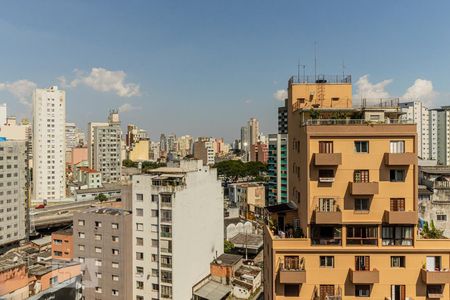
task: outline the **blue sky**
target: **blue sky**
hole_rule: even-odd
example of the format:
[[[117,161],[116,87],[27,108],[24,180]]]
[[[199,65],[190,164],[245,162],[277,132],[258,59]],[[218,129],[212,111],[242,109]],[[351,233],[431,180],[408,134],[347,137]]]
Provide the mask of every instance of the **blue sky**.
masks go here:
[[[274,97],[274,92],[285,89],[289,76],[296,74],[298,60],[305,64],[307,73],[313,73],[314,41],[318,44],[318,69],[320,73],[340,74],[345,60],[346,72],[352,74],[356,96],[398,96],[406,98],[421,98],[431,106],[450,104],[450,17],[450,1],[333,1],[266,1],[262,0],[196,1],[55,1],[2,1],[0,11],[0,101],[8,104],[10,113],[21,117],[30,116],[30,90],[36,86],[64,85],[67,92],[67,119],[85,129],[87,122],[105,120],[109,109],[122,107],[122,123],[134,123],[150,132],[152,139],[158,139],[161,132],[181,134],[223,136],[229,141],[239,136],[239,128],[252,116],[260,120],[263,133],[276,131],[276,107],[282,103]]]

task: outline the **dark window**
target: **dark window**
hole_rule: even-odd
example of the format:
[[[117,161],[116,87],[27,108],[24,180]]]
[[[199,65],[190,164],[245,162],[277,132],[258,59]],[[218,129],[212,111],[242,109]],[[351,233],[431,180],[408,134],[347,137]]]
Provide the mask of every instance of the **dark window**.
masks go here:
[[[390,211],[405,211],[405,199],[403,198],[391,198],[390,201]]]
[[[334,170],[332,169],[319,169],[319,178],[334,178]]]
[[[320,285],[320,290],[319,288],[320,296],[320,300],[325,300],[329,298],[330,296],[334,296],[335,294],[335,292],[334,285]]]
[[[390,170],[390,181],[393,182],[403,182],[405,179],[405,170],[399,169],[394,169]]]
[[[320,256],[320,267],[334,267],[334,256]]]
[[[413,240],[413,226],[382,226],[382,242],[383,246],[412,246]]]
[[[356,198],[355,201],[355,211],[368,211],[369,209],[369,199],[367,198]]]
[[[370,285],[355,285],[355,297],[370,297]]]
[[[377,237],[377,230],[378,230],[377,226],[348,226],[347,229],[347,244],[350,245],[377,245],[378,240]]]
[[[405,266],[405,256],[391,256],[391,267],[402,268],[406,267]]]
[[[297,284],[285,284],[284,287],[284,295],[287,297],[298,297],[299,295],[299,285]]]
[[[370,256],[355,256],[355,270],[358,271],[369,271],[370,269]]]
[[[359,153],[368,153],[369,151],[369,142],[367,141],[355,141],[355,151]]]

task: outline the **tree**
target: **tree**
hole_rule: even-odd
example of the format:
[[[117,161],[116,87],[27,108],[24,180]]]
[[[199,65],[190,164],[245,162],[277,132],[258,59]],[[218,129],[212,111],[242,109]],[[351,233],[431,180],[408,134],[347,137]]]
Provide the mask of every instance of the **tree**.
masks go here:
[[[433,220],[432,219],[430,225],[428,225],[428,222],[425,222],[421,234],[423,238],[428,239],[440,239],[444,237],[443,234],[443,230],[438,229],[436,228]]]
[[[95,198],[95,200],[102,202],[106,201],[108,198],[107,196],[102,193],[98,194]]]
[[[232,253],[232,251],[235,247],[233,243],[227,240],[224,240],[224,252],[227,253]]]
[[[125,167],[132,168],[136,168],[138,165],[138,163],[131,161],[133,160],[126,159],[124,161],[123,159],[122,165]]]

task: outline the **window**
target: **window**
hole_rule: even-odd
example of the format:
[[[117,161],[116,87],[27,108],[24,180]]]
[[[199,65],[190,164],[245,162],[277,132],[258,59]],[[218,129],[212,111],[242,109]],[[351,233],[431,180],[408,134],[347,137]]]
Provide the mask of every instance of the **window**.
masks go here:
[[[354,182],[357,183],[365,182],[369,182],[369,170],[355,170],[354,173]]]
[[[159,285],[157,284],[152,284],[152,290],[154,291],[158,291],[159,289]]]
[[[115,255],[119,255],[119,249],[112,249],[112,254]]]
[[[298,256],[285,256],[284,259],[284,269],[287,270],[299,270],[300,268],[300,260]]]
[[[85,250],[85,246],[83,245],[79,245],[79,249],[80,251],[84,251]]]
[[[358,271],[369,271],[370,269],[370,256],[355,256],[355,270]]]
[[[141,290],[144,289],[144,282],[140,281],[136,281],[136,288]]]
[[[377,245],[378,241],[377,236],[377,230],[378,230],[377,226],[359,226],[355,225],[357,226],[348,226],[347,231],[347,244],[350,245]]]
[[[320,198],[319,201],[319,211],[324,212],[331,212],[335,211],[335,200],[332,198]]]
[[[98,293],[102,293],[102,288],[100,287],[95,287],[95,292]]]
[[[144,297],[143,296],[137,295],[136,298],[136,300],[144,300]]]
[[[115,281],[119,281],[119,276],[117,275],[112,275],[112,280]]]
[[[144,242],[143,238],[137,237],[136,240],[136,245],[141,246],[142,246]]]
[[[99,259],[95,260],[95,266],[102,266],[102,260],[97,260]]]
[[[382,242],[383,246],[412,246],[413,240],[413,226],[382,226]]]
[[[136,269],[136,274],[139,275],[143,275],[144,273],[144,268],[139,266],[137,266]]]
[[[284,287],[284,295],[287,297],[298,297],[299,295],[299,285],[293,284],[285,284]]]
[[[53,242],[55,245],[61,245],[62,244],[62,240],[58,239],[54,239]]]
[[[96,278],[101,279],[102,277],[102,273],[98,272],[95,273]]]
[[[151,216],[154,217],[158,217],[158,210],[151,210]]]
[[[143,231],[143,225],[144,227],[143,223],[136,223],[136,231]]]
[[[152,239],[151,242],[151,246],[154,247],[158,247],[158,240],[156,239]]]
[[[390,172],[390,181],[393,182],[404,182],[405,180],[405,170],[399,169],[391,169]]]
[[[320,296],[320,300],[323,300],[331,298],[332,299],[335,294],[335,290],[334,285],[320,285],[319,290]]]
[[[151,196],[151,200],[153,203],[157,203],[159,199],[159,196],[154,194],[152,195]]]
[[[391,300],[405,300],[406,298],[406,286],[404,285],[392,285],[391,288]]]
[[[85,225],[85,221],[83,220],[78,220],[78,225],[80,226],[84,226]]]
[[[333,142],[331,141],[319,141],[319,153],[333,153]]]
[[[137,208],[136,211],[136,216],[143,216],[143,209],[141,208]]]
[[[143,194],[137,193],[136,196],[136,200],[139,201],[143,201]]]
[[[437,221],[447,221],[447,215],[443,214],[437,214],[436,217]]]
[[[78,259],[80,263],[84,263],[85,262],[85,258],[83,257],[79,257]]]
[[[319,182],[327,182],[334,181],[335,174],[334,176],[334,170],[332,169],[319,169],[318,174],[319,178]],[[332,179],[334,179],[333,180],[329,180]]]
[[[119,263],[117,262],[112,262],[112,268],[116,268],[115,269],[119,268]]]
[[[405,211],[405,199],[403,198],[391,198],[390,201],[390,211]]]
[[[119,228],[119,224],[117,223],[112,223],[111,225],[112,229],[118,229]]]
[[[60,251],[55,251],[53,252],[54,256],[62,256],[62,252]]]
[[[112,291],[112,295],[115,296],[119,296],[119,291],[114,289]]]
[[[333,268],[334,266],[334,256],[320,256],[320,267],[329,267]]]
[[[81,232],[78,233],[79,238],[85,238],[85,233]]]
[[[355,201],[355,211],[360,212],[365,212],[369,211],[369,203],[370,203],[368,198],[356,198]]]
[[[390,141],[390,153],[404,153],[405,151],[405,141]]]
[[[355,141],[355,152],[360,153],[368,153],[369,151],[369,142],[367,141]]]
[[[95,227],[101,228],[102,227],[102,223],[98,221],[95,221],[94,225],[95,223]]]
[[[369,297],[370,295],[370,285],[355,285],[355,297]]]
[[[112,241],[115,242],[119,242],[119,237],[117,236],[112,236]]]
[[[405,256],[391,256],[391,267],[400,268],[404,268],[405,266]]]
[[[143,260],[144,258],[144,253],[140,252],[136,252],[136,260]]]
[[[102,248],[100,247],[95,247],[95,252],[98,253],[102,253]]]
[[[94,240],[102,240],[102,235],[100,234],[95,234],[94,238],[96,239]]]
[[[58,276],[53,276],[55,277],[51,277],[49,280],[50,285],[54,285],[58,283]]]

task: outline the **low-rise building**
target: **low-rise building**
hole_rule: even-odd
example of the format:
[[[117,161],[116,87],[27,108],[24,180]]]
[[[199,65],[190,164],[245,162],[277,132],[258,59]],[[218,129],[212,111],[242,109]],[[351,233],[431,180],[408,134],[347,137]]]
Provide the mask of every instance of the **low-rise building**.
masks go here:
[[[101,172],[95,170],[87,167],[80,167],[82,168],[78,168],[74,169],[74,178],[76,182],[80,184],[80,189],[86,188],[90,189],[103,187],[102,186],[102,176]]]
[[[51,245],[52,251],[52,259],[69,260],[73,259],[73,229],[66,229],[64,230],[59,230],[52,233],[51,237],[52,241]]]
[[[257,183],[237,183],[229,184],[229,200],[237,205],[240,209],[240,215],[248,219],[253,219],[257,218],[262,217],[265,205],[265,188],[263,184]]]

